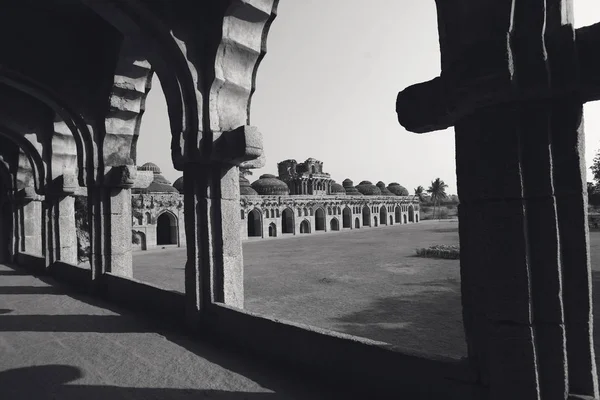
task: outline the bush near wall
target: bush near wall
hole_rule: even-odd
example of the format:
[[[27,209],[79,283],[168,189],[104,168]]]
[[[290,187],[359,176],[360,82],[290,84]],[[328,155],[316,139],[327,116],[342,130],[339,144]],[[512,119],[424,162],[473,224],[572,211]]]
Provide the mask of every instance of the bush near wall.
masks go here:
[[[427,248],[420,248],[416,249],[416,254],[420,257],[431,258],[454,259],[459,259],[459,245],[434,245]]]

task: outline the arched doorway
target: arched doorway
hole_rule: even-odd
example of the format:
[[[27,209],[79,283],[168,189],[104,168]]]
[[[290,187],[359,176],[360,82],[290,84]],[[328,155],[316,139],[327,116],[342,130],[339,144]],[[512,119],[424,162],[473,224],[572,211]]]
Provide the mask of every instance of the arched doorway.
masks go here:
[[[172,213],[168,212],[164,212],[158,216],[157,221],[157,245],[170,245],[178,243],[177,218]]]
[[[394,221],[393,222],[393,218],[390,214],[389,219],[389,225],[393,225]]]
[[[369,208],[370,207],[364,206],[362,210],[362,220],[363,218],[362,225],[365,226],[371,226],[371,222],[370,220],[371,216],[371,212]]]
[[[417,213],[415,213],[415,222],[419,222],[419,214]]]
[[[349,207],[345,207],[343,211],[343,218],[342,225],[343,223],[343,228],[351,228],[351,218],[352,218],[351,214],[351,210]]]
[[[315,230],[318,231],[325,231],[325,213],[323,209],[322,208],[318,208],[315,212]]]
[[[292,210],[288,208],[286,208],[283,212],[281,217],[282,229],[282,234],[294,233],[294,214]]]
[[[268,231],[269,237],[276,237],[277,235],[277,228],[275,224],[273,223],[271,223],[268,228]]]
[[[248,227],[248,237],[262,237],[262,228],[261,213],[256,209],[255,209],[248,213],[247,221]]]
[[[376,215],[374,218],[374,226],[377,227],[378,225],[378,219]]]
[[[147,250],[147,246],[146,237],[145,233],[138,231],[133,231],[132,238],[133,245],[137,247],[141,250]]]
[[[406,224],[407,224],[407,215],[405,215],[407,214],[403,215],[403,223]]]
[[[379,220],[382,225],[386,225],[387,223],[387,211],[385,206],[381,206],[380,211],[380,216]]]
[[[300,233],[303,234],[307,234],[311,232],[309,220],[303,220],[300,225]]]
[[[337,218],[333,218],[330,222],[330,230],[335,231],[339,231],[339,222]]]
[[[360,222],[359,218],[356,218],[355,221],[355,227],[356,229],[360,229]]]
[[[415,222],[414,215],[414,208],[411,204],[408,209],[408,218],[409,222]]]
[[[400,206],[396,206],[395,209],[395,222],[397,223],[401,223],[401,210]]]

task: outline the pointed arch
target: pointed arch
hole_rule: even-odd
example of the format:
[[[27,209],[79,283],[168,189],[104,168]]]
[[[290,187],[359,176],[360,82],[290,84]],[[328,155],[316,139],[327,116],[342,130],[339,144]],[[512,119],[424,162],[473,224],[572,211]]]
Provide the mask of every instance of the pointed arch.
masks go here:
[[[352,222],[352,216],[351,209],[347,206],[343,209],[342,222],[343,228],[351,228]]]

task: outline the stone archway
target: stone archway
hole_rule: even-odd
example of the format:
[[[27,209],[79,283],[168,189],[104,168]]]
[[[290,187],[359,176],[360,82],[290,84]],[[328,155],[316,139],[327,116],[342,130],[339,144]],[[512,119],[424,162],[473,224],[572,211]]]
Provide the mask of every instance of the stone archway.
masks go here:
[[[361,219],[357,218],[355,220],[355,229],[360,229],[360,220]]]
[[[315,230],[318,231],[325,231],[325,212],[322,208],[318,208],[315,212]]]
[[[365,206],[364,206],[362,210],[362,225],[365,226],[371,226],[371,211],[369,207]]]
[[[381,206],[380,209],[380,213],[379,220],[382,226],[383,225],[387,225],[387,211],[385,206]]]
[[[397,205],[395,208],[395,222],[397,223],[401,223],[401,210],[400,206]]]
[[[378,217],[376,216],[374,216],[374,226],[377,227],[379,226],[378,221]]]
[[[268,228],[268,233],[269,237],[277,237],[277,228],[275,224],[273,223],[271,223]]]
[[[249,237],[262,237],[262,216],[260,210],[254,209],[248,213],[247,220],[247,224],[248,228],[247,232]]]
[[[282,234],[293,234],[294,232],[294,215],[293,211],[289,208],[286,208],[283,212],[281,216],[282,232]]]
[[[330,230],[333,231],[339,231],[339,222],[337,218],[333,218],[330,222]]]
[[[408,209],[408,221],[411,222],[415,222],[414,208],[413,205],[410,205]]]
[[[343,228],[351,228],[352,220],[352,215],[351,210],[349,207],[345,207],[343,210],[342,224]]]
[[[147,250],[147,246],[146,235],[144,232],[138,231],[133,231],[132,240],[133,238],[133,244],[139,248],[141,250]]]
[[[390,214],[389,219],[389,225],[393,225],[394,223],[393,218]]]
[[[177,217],[170,212],[164,212],[158,216],[157,221],[157,226],[156,231],[157,245],[169,245],[178,244],[178,236]]]
[[[406,224],[407,224],[407,216],[405,213],[403,216],[403,223]]]
[[[310,224],[308,220],[303,220],[300,225],[300,233],[303,234],[307,234],[311,233],[311,228]]]

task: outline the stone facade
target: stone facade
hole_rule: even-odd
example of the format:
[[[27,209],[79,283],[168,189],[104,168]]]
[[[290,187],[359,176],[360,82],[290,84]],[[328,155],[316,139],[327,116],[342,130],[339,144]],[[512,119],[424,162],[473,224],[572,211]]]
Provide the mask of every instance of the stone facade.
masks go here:
[[[282,235],[295,235],[414,223],[418,223],[420,219],[418,196],[397,196],[388,191],[383,182],[378,182],[377,194],[387,190],[387,195],[363,195],[357,192],[349,179],[345,179],[346,188],[334,182],[328,174],[323,172],[323,162],[310,158],[305,162],[298,165],[294,159],[278,163],[279,177],[265,174],[250,185],[246,178],[240,176],[241,193],[240,198],[240,235],[241,239],[278,237]],[[135,249],[146,250],[157,246],[170,245],[185,246],[185,231],[180,223],[184,218],[183,195],[183,178],[177,179],[171,188],[156,164],[146,163],[138,169],[138,176],[132,189],[132,222],[133,244]],[[292,190],[315,192],[311,195],[289,195]]]

